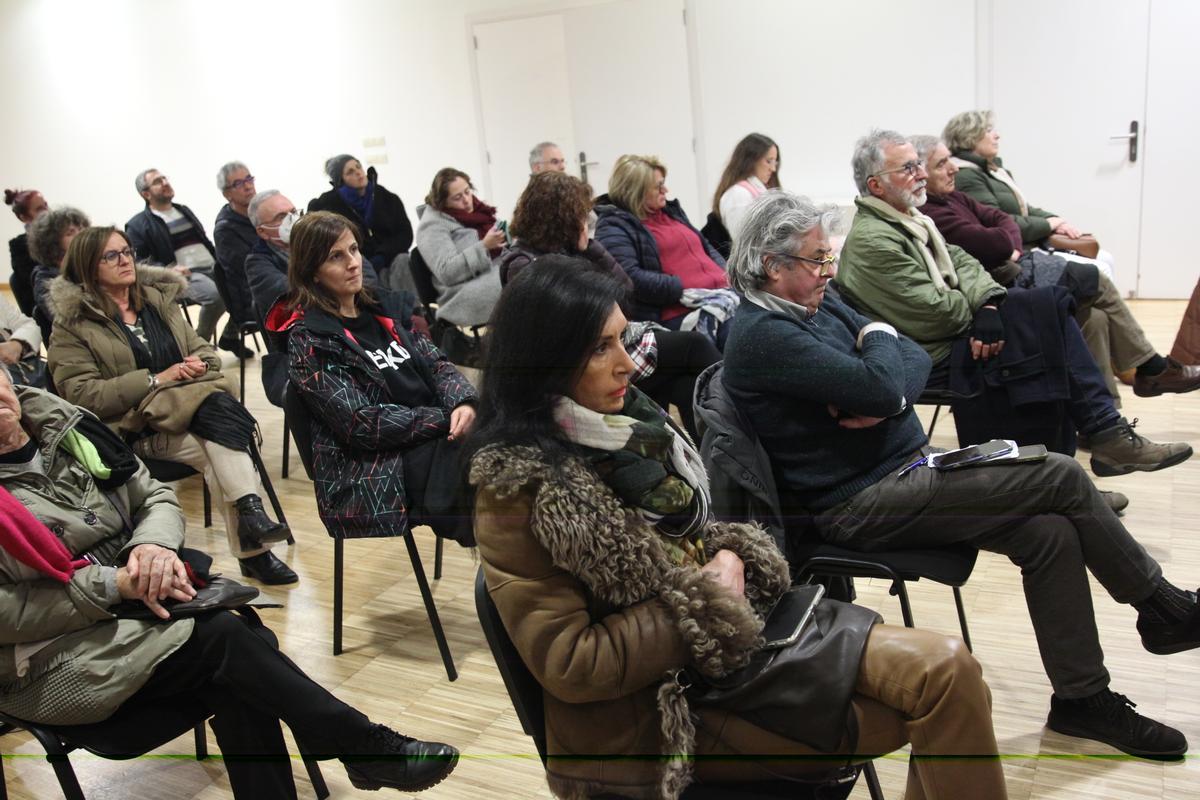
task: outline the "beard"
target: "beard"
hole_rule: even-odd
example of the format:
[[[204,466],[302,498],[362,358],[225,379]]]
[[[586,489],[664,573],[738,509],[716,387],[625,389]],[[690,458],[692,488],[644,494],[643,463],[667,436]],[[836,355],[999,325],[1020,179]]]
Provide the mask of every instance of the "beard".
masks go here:
[[[911,190],[900,188],[894,189],[894,198],[907,208],[917,208],[923,206],[927,200],[927,192],[925,183],[921,183],[917,188]]]

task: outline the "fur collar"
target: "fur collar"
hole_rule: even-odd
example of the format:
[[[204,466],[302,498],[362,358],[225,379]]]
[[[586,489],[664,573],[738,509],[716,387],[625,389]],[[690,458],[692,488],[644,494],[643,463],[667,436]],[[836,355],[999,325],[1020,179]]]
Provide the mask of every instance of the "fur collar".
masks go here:
[[[597,599],[620,609],[655,597],[665,604],[690,652],[692,666],[708,677],[719,677],[745,665],[761,641],[762,617],[791,582],[785,560],[768,534],[753,524],[711,523],[704,536],[709,553],[725,548],[735,551],[745,563],[746,599],[734,597],[697,569],[673,566],[653,529],[635,512],[625,509],[610,488],[580,458],[568,457],[560,464],[550,464],[541,450],[530,446],[491,446],[478,452],[471,462],[470,483],[488,487],[501,501],[521,491],[533,491],[530,530],[556,564],[579,580]],[[688,754],[694,752],[694,726],[678,681],[669,673],[658,691],[663,753]],[[676,798],[692,779],[689,759],[666,760],[658,789],[663,798]]]
[[[49,289],[49,302],[57,320],[61,320],[68,324],[74,324],[85,312],[102,317],[106,317],[96,300],[85,295],[82,285],[75,283],[60,275],[51,282]],[[175,301],[187,288],[187,279],[172,269],[145,265],[138,265],[137,270],[138,281],[143,290],[149,290],[160,295],[164,303]]]

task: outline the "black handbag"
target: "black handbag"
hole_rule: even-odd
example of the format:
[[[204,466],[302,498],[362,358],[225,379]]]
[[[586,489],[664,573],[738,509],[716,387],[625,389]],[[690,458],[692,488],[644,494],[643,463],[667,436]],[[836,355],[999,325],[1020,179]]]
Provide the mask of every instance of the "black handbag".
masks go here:
[[[791,631],[809,614],[794,638],[760,649],[746,666],[719,679],[703,678],[690,668],[680,679],[691,707],[727,710],[757,726],[825,752],[835,751],[844,738],[856,739],[857,728],[850,703],[869,630],[882,619],[870,609],[822,598],[823,587],[811,584],[791,587],[768,616],[765,631]]]
[[[169,622],[178,619],[197,616],[204,613],[225,609],[231,610],[241,608],[259,596],[259,590],[231,579],[218,576],[209,579],[204,587],[199,589],[192,599],[185,601],[164,600],[162,605],[170,614],[170,618],[162,621],[141,601],[127,600],[113,607],[112,612],[119,618]]]

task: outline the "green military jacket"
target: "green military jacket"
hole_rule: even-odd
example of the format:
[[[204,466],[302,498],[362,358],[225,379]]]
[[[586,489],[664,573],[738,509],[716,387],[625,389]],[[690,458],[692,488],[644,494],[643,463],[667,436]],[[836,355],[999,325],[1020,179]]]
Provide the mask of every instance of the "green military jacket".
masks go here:
[[[936,364],[948,356],[954,340],[968,333],[975,314],[983,304],[1006,297],[1006,290],[992,279],[978,261],[956,245],[946,244],[959,281],[958,288],[939,292],[929,275],[921,250],[925,247],[897,222],[887,219],[869,206],[856,199],[857,212],[842,251],[836,282],[844,298],[864,315],[889,323],[922,346]]]
[[[1026,197],[1027,214],[1020,214],[1020,203],[1009,185],[993,176],[989,171],[984,159],[970,151],[960,151],[953,156],[974,166],[961,167],[955,178],[955,188],[983,204],[998,208],[1010,215],[1019,227],[1023,242],[1028,245],[1038,245],[1051,235],[1052,230],[1047,220],[1057,214],[1029,204]],[[999,166],[1004,166],[998,157],[992,160]]]
[[[114,618],[109,608],[121,600],[116,591],[115,567],[124,564],[132,547],[147,542],[178,550],[184,539],[184,517],[172,489],[150,477],[144,466],[112,495],[130,514],[135,530],[128,532],[120,512],[83,466],[59,444],[67,432],[76,426],[84,412],[54,396],[32,388],[16,387],[27,432],[40,444],[44,473],[23,465],[0,464],[0,484],[18,499],[64,543],[73,556],[90,554],[102,563],[77,569],[66,585],[44,575],[0,550],[0,707],[4,712],[28,721],[59,725],[82,724],[104,720],[147,681],[156,665],[190,638],[194,621],[148,622]]]

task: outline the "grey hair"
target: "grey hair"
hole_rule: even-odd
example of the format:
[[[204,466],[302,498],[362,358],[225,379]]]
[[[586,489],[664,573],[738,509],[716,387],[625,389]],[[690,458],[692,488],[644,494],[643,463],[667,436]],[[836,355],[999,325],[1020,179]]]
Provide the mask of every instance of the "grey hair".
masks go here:
[[[90,219],[79,209],[69,206],[59,206],[39,216],[30,226],[27,238],[27,243],[30,256],[40,265],[57,268],[65,255],[61,243],[62,237],[69,227],[74,226],[82,230],[91,226]]]
[[[257,228],[260,223],[258,216],[259,209],[264,202],[272,197],[282,194],[279,190],[272,189],[257,193],[249,203],[247,211],[247,215],[253,225]]]
[[[892,130],[873,129],[856,142],[852,160],[853,177],[860,196],[867,197],[871,195],[868,185],[868,179],[883,169],[886,160],[883,151],[886,146],[904,144],[909,141],[902,135]]]
[[[549,141],[545,141],[539,143],[532,148],[529,154],[529,165],[531,169],[541,162],[545,150],[550,147],[559,147],[556,143]]]
[[[147,168],[140,172],[135,179],[135,187],[139,194],[148,190],[149,188],[149,184],[146,179],[146,175],[151,172],[155,172],[160,171],[156,168]]]
[[[951,152],[971,151],[994,124],[994,113],[990,110],[972,110],[957,114],[948,121],[942,133],[943,138]]]
[[[917,153],[918,159],[928,162],[929,158],[937,147],[942,141],[940,137],[929,135],[914,135],[907,138],[908,142],[913,145]]]
[[[754,200],[734,235],[733,247],[727,264],[731,285],[740,292],[761,288],[767,280],[765,262],[774,254],[790,252],[796,242],[818,227],[828,235],[836,231],[841,221],[841,212],[835,205],[817,205],[807,197],[779,190],[769,190]]]
[[[228,188],[229,177],[240,169],[245,169],[249,174],[249,169],[243,162],[237,161],[232,161],[223,165],[219,170],[217,174],[217,188],[223,192]]]

